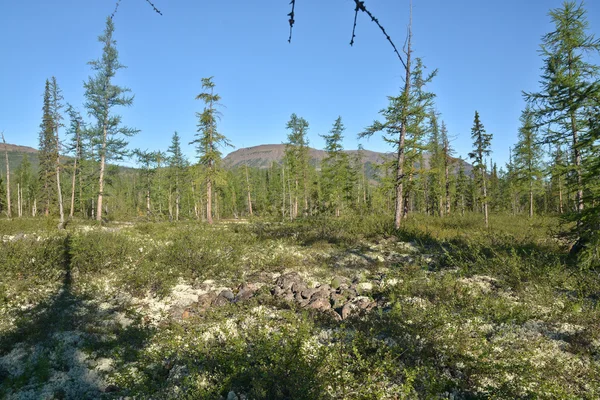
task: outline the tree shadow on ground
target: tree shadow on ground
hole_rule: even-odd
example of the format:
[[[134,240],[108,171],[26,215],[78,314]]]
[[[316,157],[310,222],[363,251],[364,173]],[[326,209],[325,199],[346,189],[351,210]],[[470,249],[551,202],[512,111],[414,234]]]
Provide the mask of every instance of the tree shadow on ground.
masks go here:
[[[154,332],[137,320],[125,319],[127,323],[123,324],[124,307],[102,304],[91,295],[80,293],[73,277],[70,260],[71,238],[67,235],[64,242],[64,271],[62,284],[55,294],[31,309],[19,312],[15,319],[14,329],[0,335],[0,397],[18,397],[23,394],[33,398],[53,398],[86,399],[100,398],[107,387],[104,376],[114,362],[107,359],[112,355],[127,354],[127,358],[134,358]]]

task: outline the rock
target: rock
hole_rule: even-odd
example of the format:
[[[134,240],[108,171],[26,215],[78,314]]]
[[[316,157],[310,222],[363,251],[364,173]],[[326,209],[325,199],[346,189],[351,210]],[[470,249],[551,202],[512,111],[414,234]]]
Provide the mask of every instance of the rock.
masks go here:
[[[326,310],[325,313],[330,316],[334,319],[338,321],[341,321],[342,319],[341,315],[336,311],[332,309],[328,309],[330,310]]]
[[[340,308],[343,306],[347,299],[343,296],[339,294],[335,293],[330,294],[330,298],[333,304],[332,307],[335,309]]]
[[[332,280],[330,286],[334,289],[339,289],[341,285],[350,283],[350,279],[347,278],[342,276],[335,276]]]
[[[104,392],[107,393],[114,393],[119,391],[119,389],[116,385],[112,384],[110,384],[104,388]]]
[[[348,299],[351,299],[357,296],[358,294],[356,290],[352,288],[348,288],[341,291],[340,292],[341,295]]]
[[[301,296],[305,299],[310,299],[312,296],[317,290],[312,288],[307,288],[303,290],[302,289]]]
[[[232,301],[235,297],[234,293],[230,290],[224,290],[220,292],[219,296],[222,297],[226,298],[227,300]]]
[[[276,283],[276,285],[285,290],[291,289],[295,282],[296,283],[303,283],[303,280],[301,276],[296,272],[292,272],[290,273],[284,274],[277,278]]]
[[[369,292],[373,290],[373,284],[370,282],[362,282],[357,285],[357,289],[356,287],[358,293],[362,293]]]
[[[321,291],[331,291],[331,286],[328,284],[322,284],[317,287],[317,289]]]
[[[230,303],[230,300],[223,296],[219,295],[213,300],[212,305],[216,307],[218,307],[226,305]]]
[[[205,294],[198,296],[198,300],[196,304],[196,307],[199,312],[203,312],[207,310],[211,305],[216,298],[217,297],[216,293],[212,292],[210,292]]]
[[[369,298],[364,296],[361,296],[354,299],[353,298],[353,303],[359,308],[357,309],[366,310],[372,303],[375,304]]]
[[[313,300],[321,298],[323,299],[327,299],[330,297],[330,293],[329,290],[323,290],[320,288],[313,293],[310,299]]]
[[[315,298],[315,299],[311,299],[307,306],[309,308],[318,310],[323,311],[331,309],[331,305],[328,298]]]
[[[258,289],[255,285],[251,284],[246,284],[244,283],[238,287],[238,292],[236,296],[235,297],[234,302],[244,301],[250,299]]]
[[[238,396],[236,394],[234,391],[230,391],[228,394],[226,399],[229,400],[239,400]]]
[[[290,302],[294,300],[294,294],[290,291],[288,292],[286,292],[281,296],[282,300]]]
[[[303,281],[301,282],[294,282],[291,287],[292,292],[295,293],[300,293],[304,290],[307,289],[307,285]]]
[[[358,310],[358,308],[356,304],[350,302],[345,304],[342,308],[341,313],[341,318],[344,320],[351,316],[354,313]]]

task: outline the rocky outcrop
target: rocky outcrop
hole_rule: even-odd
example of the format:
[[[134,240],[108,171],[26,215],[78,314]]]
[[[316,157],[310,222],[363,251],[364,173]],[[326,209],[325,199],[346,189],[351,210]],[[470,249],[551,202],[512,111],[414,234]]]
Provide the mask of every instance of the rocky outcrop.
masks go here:
[[[279,301],[293,303],[302,308],[309,309],[325,313],[335,319],[342,320],[361,312],[369,311],[379,306],[378,300],[371,296],[377,287],[382,287],[382,280],[376,280],[359,282],[358,278],[353,280],[344,276],[336,276],[328,283],[309,284],[298,272],[291,272],[280,275],[269,284],[264,282],[251,282],[243,283],[236,288],[213,288],[207,284],[202,285],[203,294],[198,295],[197,299],[183,308],[178,307],[172,315],[176,318],[186,319],[203,313],[213,307],[219,307],[251,300],[262,286],[268,286],[270,290],[262,292],[269,294]]]

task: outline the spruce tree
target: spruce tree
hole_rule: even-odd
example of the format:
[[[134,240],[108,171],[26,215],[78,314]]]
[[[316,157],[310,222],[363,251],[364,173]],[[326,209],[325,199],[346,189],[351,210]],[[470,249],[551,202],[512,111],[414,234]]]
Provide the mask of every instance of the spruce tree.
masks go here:
[[[90,77],[84,85],[86,101],[85,105],[89,115],[96,119],[96,127],[91,131],[93,134],[92,141],[94,145],[98,144],[97,155],[100,161],[97,192],[98,196],[96,217],[97,221],[102,221],[103,202],[105,191],[105,176],[108,162],[112,160],[122,160],[127,153],[127,142],[125,138],[137,134],[137,130],[121,125],[122,117],[113,113],[115,107],[123,106],[127,107],[133,104],[133,96],[128,95],[130,89],[113,84],[116,73],[121,69],[126,68],[118,61],[118,52],[116,48],[116,42],[113,38],[114,26],[112,18],[107,16],[105,30],[97,39],[103,46],[103,52],[101,58],[88,63],[95,73],[95,77]]]
[[[220,171],[219,166],[221,159],[221,153],[218,147],[225,146],[233,147],[227,138],[217,130],[217,122],[221,114],[217,109],[221,97],[214,92],[215,85],[212,81],[213,77],[202,78],[202,88],[205,91],[196,96],[196,100],[202,100],[205,104],[203,112],[197,112],[196,115],[198,119],[196,139],[189,144],[196,144],[199,157],[199,164],[204,167],[204,178],[206,186],[206,205],[207,223],[213,224],[213,187]]]
[[[181,199],[181,182],[188,164],[181,150],[180,138],[178,133],[174,131],[171,144],[167,151],[170,155],[167,159],[171,174],[171,181],[173,184],[173,189],[175,193],[175,220],[178,221],[180,217]],[[171,198],[171,193],[168,197]]]
[[[529,216],[533,218],[534,210],[534,191],[540,187],[542,173],[541,162],[543,154],[531,111],[528,107],[523,113],[521,117],[521,126],[518,133],[518,141],[515,147],[514,154],[514,161],[518,180],[527,187],[529,204]]]
[[[485,226],[489,227],[488,208],[487,179],[487,172],[485,156],[489,155],[491,151],[490,149],[492,136],[491,134],[487,134],[480,120],[479,113],[475,111],[474,121],[471,133],[474,148],[473,152],[469,153],[469,157],[473,160],[473,167],[474,175],[477,181],[478,186],[480,190],[480,198],[483,209],[485,221]]]
[[[56,171],[55,167],[58,156],[56,142],[52,98],[52,93],[50,81],[46,79],[43,98],[42,117],[42,121],[40,125],[38,157],[39,163],[38,172],[41,190],[39,200],[43,204],[44,216],[50,216],[52,201],[56,184]]]

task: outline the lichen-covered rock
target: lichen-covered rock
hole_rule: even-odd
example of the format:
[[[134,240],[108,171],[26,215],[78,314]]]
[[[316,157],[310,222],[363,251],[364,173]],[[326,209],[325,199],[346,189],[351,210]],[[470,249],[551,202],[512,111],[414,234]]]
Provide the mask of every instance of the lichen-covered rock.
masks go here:
[[[327,298],[314,298],[308,303],[307,307],[309,308],[318,310],[323,311],[331,309],[331,305],[329,299]]]

